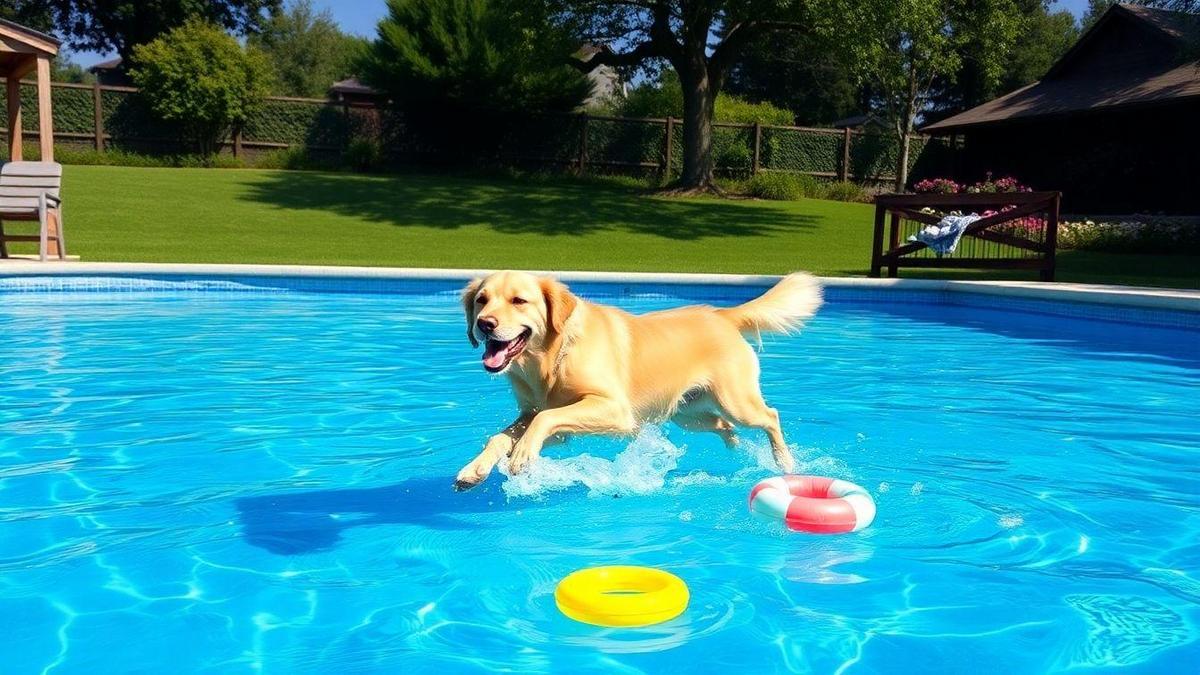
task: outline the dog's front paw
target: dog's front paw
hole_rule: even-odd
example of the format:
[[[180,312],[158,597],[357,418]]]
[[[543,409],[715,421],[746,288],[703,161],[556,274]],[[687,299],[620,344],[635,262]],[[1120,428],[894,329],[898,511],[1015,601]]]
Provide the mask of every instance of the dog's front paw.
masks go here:
[[[517,443],[509,457],[508,464],[508,471],[510,475],[515,475],[523,472],[537,458],[537,453],[532,452],[528,447],[523,444]]]
[[[463,468],[457,475],[453,486],[455,490],[460,491],[468,490],[478,485],[484,481],[490,473],[492,468],[492,464],[483,462],[477,459]]]

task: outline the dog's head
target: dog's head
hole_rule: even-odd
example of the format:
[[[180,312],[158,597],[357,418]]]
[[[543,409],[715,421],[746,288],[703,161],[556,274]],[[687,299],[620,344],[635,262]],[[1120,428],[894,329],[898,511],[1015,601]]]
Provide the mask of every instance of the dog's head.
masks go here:
[[[491,373],[503,373],[514,361],[519,362],[528,349],[542,353],[552,339],[563,332],[568,317],[575,310],[578,300],[563,284],[555,280],[522,272],[498,272],[469,283],[463,291],[462,298],[467,324],[467,335],[473,346],[484,343],[483,366]]]

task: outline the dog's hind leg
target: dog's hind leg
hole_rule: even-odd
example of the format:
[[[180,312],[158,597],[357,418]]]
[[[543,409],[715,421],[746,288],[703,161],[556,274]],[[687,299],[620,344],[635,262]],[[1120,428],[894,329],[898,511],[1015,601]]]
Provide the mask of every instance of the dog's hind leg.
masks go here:
[[[790,472],[794,467],[794,460],[783,435],[777,410],[768,406],[762,396],[756,380],[748,380],[743,377],[731,377],[713,382],[711,390],[719,410],[736,424],[764,430],[769,437],[775,461],[784,473]]]

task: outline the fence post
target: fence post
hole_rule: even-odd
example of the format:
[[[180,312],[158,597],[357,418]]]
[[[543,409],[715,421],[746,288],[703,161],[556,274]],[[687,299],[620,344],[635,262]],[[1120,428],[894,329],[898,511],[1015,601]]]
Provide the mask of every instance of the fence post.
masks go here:
[[[876,206],[874,222],[874,229],[872,249],[872,258],[869,276],[877,278],[880,277],[881,273],[883,254],[883,241],[885,225],[885,205],[877,201]]]
[[[760,121],[755,120],[753,128],[753,149],[752,176],[758,174],[760,169],[762,127]]]
[[[92,87],[94,114],[94,145],[97,152],[105,152],[102,93],[99,82],[95,82]]]
[[[899,247],[899,243],[901,219],[899,213],[892,213],[890,220],[890,228],[889,251],[894,252]],[[888,270],[889,279],[898,277],[898,258],[894,255],[889,259]]]
[[[842,154],[842,161],[839,167],[839,180],[843,182],[847,181],[849,177],[850,149],[851,141],[852,137],[851,132],[851,128],[848,126],[844,128]]]
[[[663,181],[666,182],[670,180],[672,160],[672,152],[674,129],[674,118],[669,115],[666,119],[665,144],[663,167]]]
[[[1046,250],[1040,277],[1043,282],[1053,282],[1055,278],[1057,238],[1060,214],[1060,208],[1061,192],[1056,192],[1053,197],[1050,208],[1046,225],[1045,244]]]
[[[236,158],[241,157],[242,153],[243,135],[241,126],[239,125],[234,129],[233,136],[233,156]]]

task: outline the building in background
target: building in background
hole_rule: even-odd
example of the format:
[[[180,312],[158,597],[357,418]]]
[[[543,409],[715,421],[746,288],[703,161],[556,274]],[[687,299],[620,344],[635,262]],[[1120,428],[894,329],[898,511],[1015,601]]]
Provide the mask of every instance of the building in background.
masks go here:
[[[1062,190],[1063,208],[1069,212],[1102,214],[1145,213],[1200,214],[1200,170],[1196,169],[1200,146],[1200,16],[1128,5],[1113,5],[1038,82],[923,128],[924,133],[958,136],[963,140],[963,151],[956,165],[955,177],[961,181],[981,178],[988,170],[995,175],[1011,175],[1036,189]]]
[[[602,65],[588,72],[587,76],[592,85],[592,93],[584,102],[584,108],[589,109],[602,107],[607,103],[618,98],[624,98],[628,95],[627,86],[615,68],[607,65]],[[586,63],[598,53],[609,50],[607,46],[589,44],[582,46],[576,56]]]

